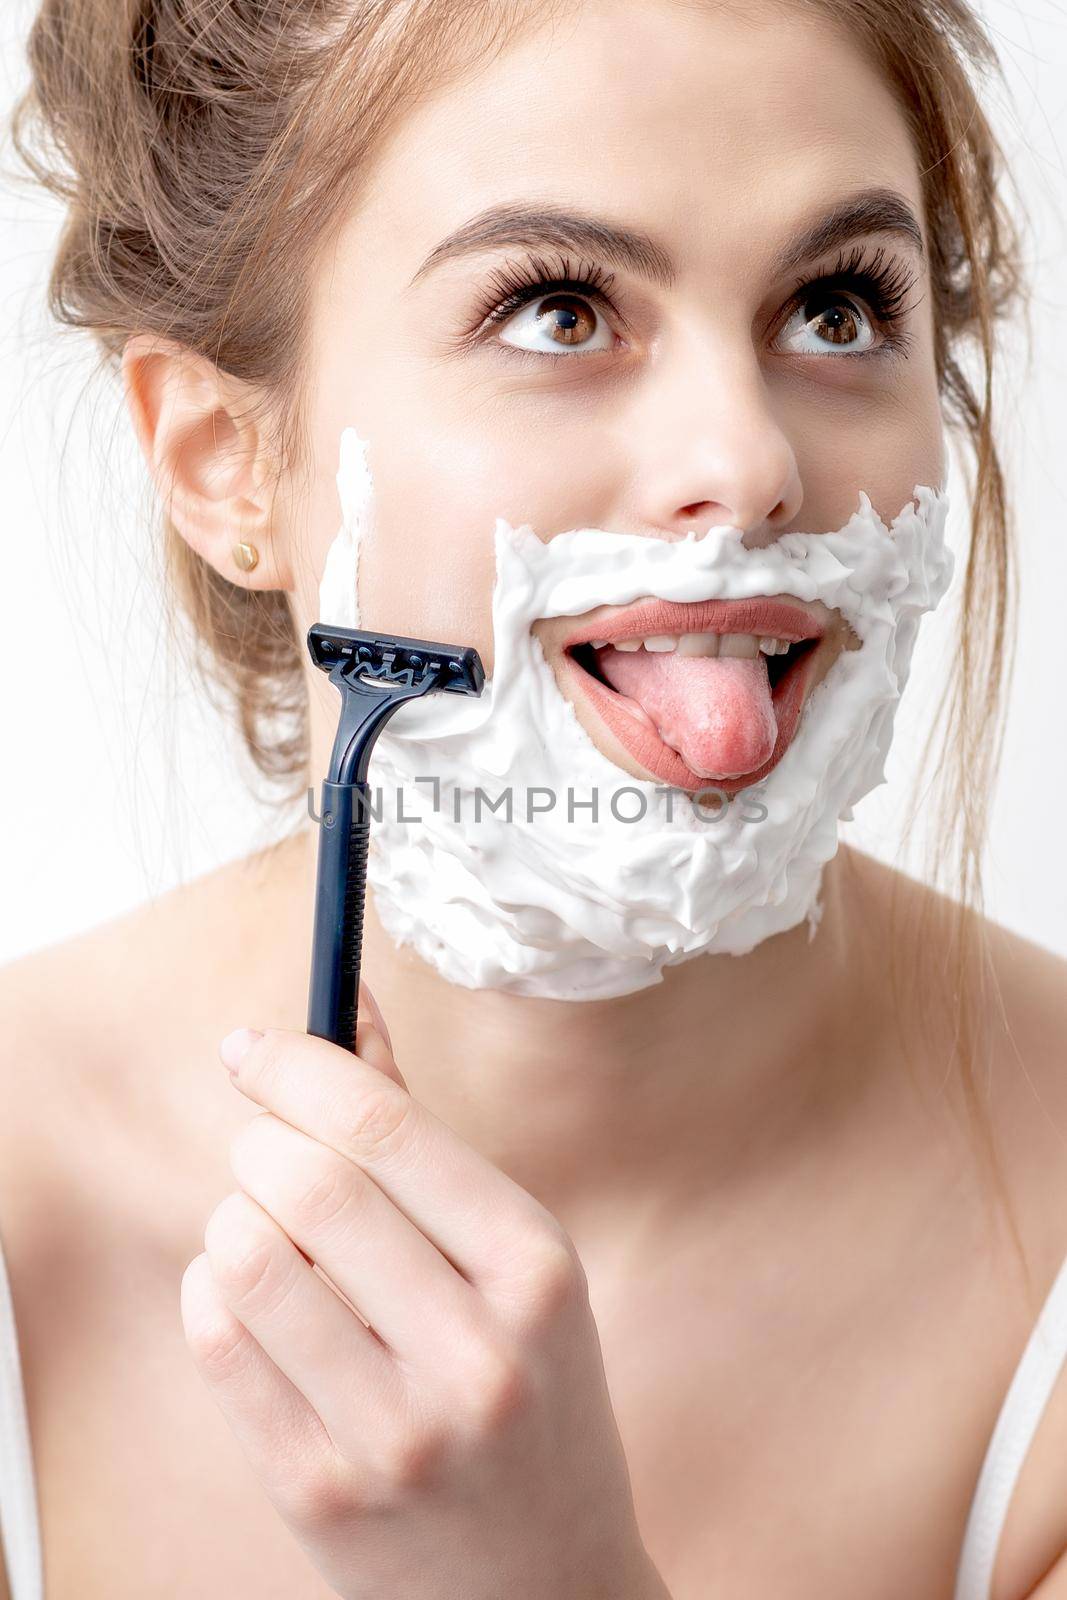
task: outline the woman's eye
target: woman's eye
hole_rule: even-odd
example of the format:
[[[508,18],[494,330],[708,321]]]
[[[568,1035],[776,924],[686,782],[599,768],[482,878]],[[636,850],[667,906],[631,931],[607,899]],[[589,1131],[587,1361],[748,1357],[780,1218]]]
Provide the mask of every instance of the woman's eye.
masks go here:
[[[567,288],[532,296],[510,314],[503,307],[493,319],[498,325],[495,337],[504,344],[535,355],[585,354],[612,350],[616,335],[604,316],[587,297]],[[798,304],[775,343],[800,354],[861,354],[877,346],[878,340],[873,318],[861,299],[846,295],[841,289],[826,288],[811,292]]]
[[[815,343],[792,343],[792,349],[801,353],[822,353],[834,349],[855,352],[867,351],[875,342],[875,333],[867,313],[837,292],[831,296],[811,297],[796,309],[783,331],[783,340],[791,328],[815,339]]]
[[[612,348],[614,336],[606,322],[586,299],[571,293],[556,292],[527,303],[507,319],[497,336],[504,344],[515,344],[521,349],[550,354],[574,350],[584,353],[590,350],[606,350]],[[602,342],[597,344],[592,341],[599,325],[603,335]],[[505,334],[510,328],[513,336]],[[519,336],[513,337],[517,328]]]

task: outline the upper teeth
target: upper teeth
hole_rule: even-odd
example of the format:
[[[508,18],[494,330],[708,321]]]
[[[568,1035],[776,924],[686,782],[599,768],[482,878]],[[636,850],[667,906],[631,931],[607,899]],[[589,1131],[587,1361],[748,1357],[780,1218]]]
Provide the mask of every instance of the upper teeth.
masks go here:
[[[658,635],[610,641],[620,651],[635,651],[643,647],[648,651],[659,652],[676,651],[681,654],[701,656],[754,657],[760,652],[769,655],[785,654],[790,648],[790,641],[741,633],[722,633],[688,633],[682,636]],[[593,639],[590,643],[595,650],[604,647],[609,641]]]

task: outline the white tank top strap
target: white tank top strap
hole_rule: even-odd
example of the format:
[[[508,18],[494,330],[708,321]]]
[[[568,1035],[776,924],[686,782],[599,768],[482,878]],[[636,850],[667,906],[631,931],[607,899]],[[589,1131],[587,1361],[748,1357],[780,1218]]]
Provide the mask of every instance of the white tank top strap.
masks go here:
[[[15,1318],[3,1248],[0,1241],[0,1555],[6,1563],[11,1600],[43,1600],[43,1583],[40,1534],[36,1491]]]
[[[986,1450],[962,1543],[954,1600],[990,1600],[994,1563],[1011,1499],[1025,1458],[1067,1354],[1067,1261],[1065,1257],[1038,1317],[1003,1402]]]

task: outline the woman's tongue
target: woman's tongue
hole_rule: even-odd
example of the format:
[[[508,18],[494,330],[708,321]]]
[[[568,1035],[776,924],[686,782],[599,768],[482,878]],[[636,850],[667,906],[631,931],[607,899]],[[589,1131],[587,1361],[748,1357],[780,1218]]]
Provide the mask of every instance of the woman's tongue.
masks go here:
[[[741,776],[758,768],[772,756],[778,733],[764,653],[752,658],[691,656],[672,651],[620,651],[609,645],[598,651],[598,664],[604,677],[616,691],[636,702],[656,726],[661,738],[681,755],[690,769],[700,776],[727,778]]]

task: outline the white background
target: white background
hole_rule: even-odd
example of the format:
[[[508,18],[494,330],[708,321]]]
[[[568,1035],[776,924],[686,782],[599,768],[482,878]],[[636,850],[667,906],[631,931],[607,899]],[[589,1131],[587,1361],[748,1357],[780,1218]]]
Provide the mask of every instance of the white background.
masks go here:
[[[54,201],[10,183],[0,178],[0,469],[3,531],[3,826],[0,832],[0,961],[58,941],[291,829],[298,814],[273,812],[249,796],[238,739],[204,703],[167,645],[156,539],[144,471],[115,388],[90,378],[91,356],[81,336],[52,330],[42,302],[60,216]],[[1061,473],[1067,447],[1067,166],[1067,9],[1056,0],[1026,0],[1025,6],[997,2],[982,7],[1005,61],[1011,97],[997,89],[988,102],[1032,219],[1028,263],[1035,284],[1033,369],[1017,361],[1000,392],[1002,439],[1019,520],[1022,585],[1019,646],[1002,775],[995,802],[986,867],[988,911],[996,920],[1067,956],[1067,851],[1064,847],[1067,721],[1063,710],[1067,544]],[[925,813],[920,813],[919,853],[900,853],[898,829],[942,664],[958,640],[958,577],[941,611],[926,620],[883,789],[863,803],[844,837],[919,874]],[[23,77],[22,46],[33,7],[31,0],[6,0],[0,11],[0,109],[5,114]],[[951,536],[958,551],[963,529],[963,479],[955,470]]]

